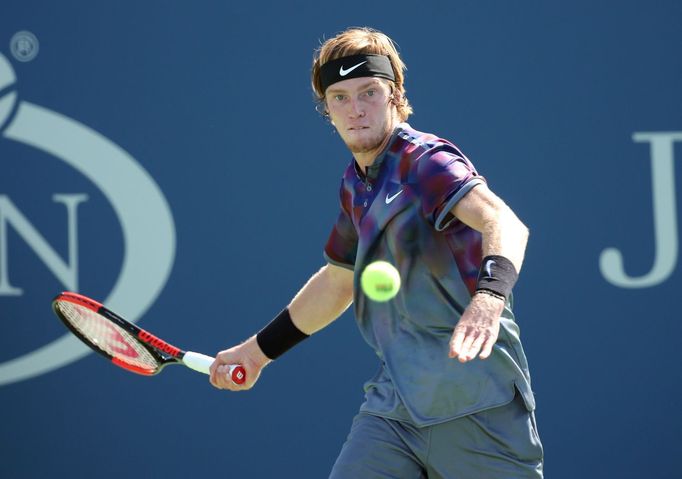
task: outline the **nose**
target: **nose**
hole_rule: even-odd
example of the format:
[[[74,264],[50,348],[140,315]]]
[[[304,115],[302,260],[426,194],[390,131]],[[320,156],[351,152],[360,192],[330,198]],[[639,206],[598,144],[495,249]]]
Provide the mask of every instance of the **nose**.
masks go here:
[[[351,99],[351,103],[350,114],[351,118],[360,118],[365,116],[365,112],[363,107],[360,102],[356,99]]]

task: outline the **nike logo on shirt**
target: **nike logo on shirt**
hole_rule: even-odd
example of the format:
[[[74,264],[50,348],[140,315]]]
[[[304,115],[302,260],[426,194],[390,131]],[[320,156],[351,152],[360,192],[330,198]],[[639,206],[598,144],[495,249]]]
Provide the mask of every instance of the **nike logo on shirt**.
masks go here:
[[[402,189],[395,194],[389,197],[388,193],[385,200],[385,202],[387,205],[389,204],[398,196],[404,191]]]
[[[367,62],[368,61],[364,61],[346,70],[343,66],[341,66],[339,72],[340,76],[345,76],[363,64]]]

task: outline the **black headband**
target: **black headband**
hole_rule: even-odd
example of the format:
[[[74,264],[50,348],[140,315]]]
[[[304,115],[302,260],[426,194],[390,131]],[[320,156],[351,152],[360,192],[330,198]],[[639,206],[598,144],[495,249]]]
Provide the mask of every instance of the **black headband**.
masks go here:
[[[332,60],[322,65],[320,69],[320,78],[323,94],[329,86],[337,82],[348,79],[362,77],[377,77],[395,81],[394,72],[388,57],[383,55],[369,54],[360,54]]]

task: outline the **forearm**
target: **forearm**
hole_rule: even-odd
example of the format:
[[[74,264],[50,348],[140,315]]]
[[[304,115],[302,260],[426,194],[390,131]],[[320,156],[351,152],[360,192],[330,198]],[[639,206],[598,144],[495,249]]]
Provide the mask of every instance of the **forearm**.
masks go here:
[[[484,221],[482,231],[482,256],[497,255],[506,257],[511,261],[515,268],[517,273],[520,272],[522,266],[529,233],[527,228],[518,218],[509,207],[503,205],[487,218]]]
[[[480,185],[475,187],[454,206],[451,212],[464,223],[482,233],[482,257],[493,255],[504,256],[510,260],[518,273],[521,269],[528,237],[528,230],[511,209],[485,185]]]
[[[296,327],[304,333],[309,335],[314,333],[328,325],[341,315],[353,301],[353,272],[342,268],[326,265],[314,274],[293,299],[288,307],[292,320]]]

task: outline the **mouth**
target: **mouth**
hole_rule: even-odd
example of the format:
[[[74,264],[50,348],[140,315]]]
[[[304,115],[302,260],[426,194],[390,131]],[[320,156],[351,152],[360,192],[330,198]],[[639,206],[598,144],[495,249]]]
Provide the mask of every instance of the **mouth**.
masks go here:
[[[350,131],[358,131],[368,129],[370,128],[367,126],[357,126],[355,127],[351,127],[347,129]]]

